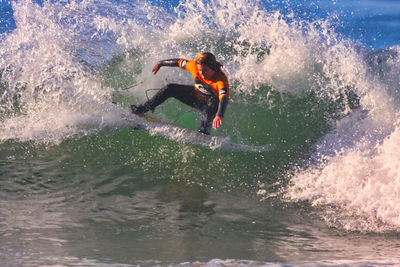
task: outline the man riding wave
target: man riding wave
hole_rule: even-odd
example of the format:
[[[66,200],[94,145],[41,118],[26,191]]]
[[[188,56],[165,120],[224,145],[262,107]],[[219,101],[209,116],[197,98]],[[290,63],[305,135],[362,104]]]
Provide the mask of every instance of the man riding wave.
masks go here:
[[[213,54],[209,52],[205,52],[197,55],[194,60],[190,60],[179,58],[162,60],[156,63],[152,71],[155,75],[162,66],[178,67],[188,71],[193,75],[193,85],[169,84],[162,88],[150,99],[145,103],[138,106],[132,105],[131,109],[133,113],[141,115],[163,103],[168,98],[173,97],[190,106],[198,110],[202,113],[202,118],[198,129],[200,133],[209,134],[211,125],[216,129],[222,125],[222,119],[229,101],[229,83],[226,75],[221,69],[222,65],[218,62]]]

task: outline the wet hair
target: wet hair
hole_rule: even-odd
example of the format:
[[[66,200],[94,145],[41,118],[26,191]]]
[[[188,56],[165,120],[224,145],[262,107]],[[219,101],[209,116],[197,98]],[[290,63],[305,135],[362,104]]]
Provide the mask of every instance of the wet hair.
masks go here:
[[[205,65],[217,72],[221,70],[220,69],[223,65],[217,61],[216,60],[215,56],[212,53],[208,52],[202,52],[204,53],[199,53],[195,58],[195,60],[196,64]]]

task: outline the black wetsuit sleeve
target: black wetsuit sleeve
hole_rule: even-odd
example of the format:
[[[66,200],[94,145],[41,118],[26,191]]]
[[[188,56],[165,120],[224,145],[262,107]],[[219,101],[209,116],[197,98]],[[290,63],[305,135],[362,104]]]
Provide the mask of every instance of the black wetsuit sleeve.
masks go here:
[[[161,67],[166,66],[175,67],[179,67],[178,61],[179,63],[179,58],[174,58],[176,59],[167,59],[158,61],[157,64]]]
[[[224,115],[226,108],[228,104],[229,100],[227,97],[222,97],[222,98],[219,102],[218,110],[216,114],[216,116],[220,116],[222,118]]]

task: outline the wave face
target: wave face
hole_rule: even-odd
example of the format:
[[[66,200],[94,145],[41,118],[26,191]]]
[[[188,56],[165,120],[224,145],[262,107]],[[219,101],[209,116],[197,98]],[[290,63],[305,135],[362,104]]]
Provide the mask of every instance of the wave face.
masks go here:
[[[236,200],[214,197],[225,204],[221,218],[230,218],[228,201],[243,203],[243,210],[265,205],[284,217],[290,226],[290,213],[312,214],[326,225],[340,232],[383,233],[398,233],[400,229],[400,158],[398,154],[400,143],[400,46],[395,45],[379,50],[372,49],[347,35],[339,14],[328,12],[318,16],[310,11],[316,4],[283,1],[213,0],[169,1],[37,1],[20,0],[1,8],[3,15],[0,26],[0,158],[3,169],[0,198],[16,202],[0,205],[0,214],[8,218],[0,230],[9,244],[17,230],[26,231],[41,228],[45,218],[50,218],[45,229],[99,227],[102,221],[117,228],[133,220],[140,227],[155,214],[151,211],[163,203],[165,210],[180,197],[168,199],[179,190],[194,190],[191,186],[203,188],[193,192],[202,204],[206,194],[239,194]],[[203,138],[196,133],[198,113],[174,100],[168,100],[151,115],[167,124],[147,123],[129,113],[128,105],[142,103],[158,89],[169,83],[192,83],[190,75],[182,70],[164,67],[155,77],[150,70],[159,59],[179,57],[193,59],[200,51],[212,51],[223,65],[231,86],[231,99],[221,128],[212,132],[213,137]],[[286,262],[278,256],[272,259],[252,255],[248,261]],[[284,258],[289,262],[309,263],[305,259],[293,258],[288,253]],[[209,203],[204,207],[208,219],[213,213],[214,205]],[[257,206],[240,202],[247,198],[256,199]],[[210,252],[211,258],[204,257],[199,260],[212,263],[211,259],[221,257]],[[40,215],[22,217],[24,212],[33,210]],[[175,253],[177,262],[191,260]],[[2,246],[0,255],[14,255]],[[55,243],[63,244],[65,236],[59,236]],[[14,217],[9,211],[14,209],[22,210]],[[151,254],[142,252],[150,259],[157,261]],[[32,198],[17,200],[21,194]],[[183,225],[175,223],[178,234]],[[260,208],[256,214],[260,217],[265,210]],[[175,212],[187,211],[184,205]],[[162,227],[152,222],[149,227]],[[195,205],[189,201],[192,213]],[[106,256],[99,261],[108,262]],[[177,188],[169,188],[173,182]],[[42,211],[43,205],[50,209]]]

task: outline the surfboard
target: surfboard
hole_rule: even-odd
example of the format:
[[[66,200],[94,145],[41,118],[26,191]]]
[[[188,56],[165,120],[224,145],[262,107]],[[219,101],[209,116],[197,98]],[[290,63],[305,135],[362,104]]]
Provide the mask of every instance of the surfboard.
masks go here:
[[[165,138],[179,142],[207,147],[213,150],[218,149],[234,151],[255,152],[268,152],[273,150],[275,148],[270,144],[259,146],[255,146],[244,144],[240,144],[232,142],[229,137],[208,135],[202,133],[194,130],[155,118],[147,116],[138,115],[130,112],[130,111],[122,117],[132,129],[139,130],[143,130],[147,132],[151,135],[163,136]]]

